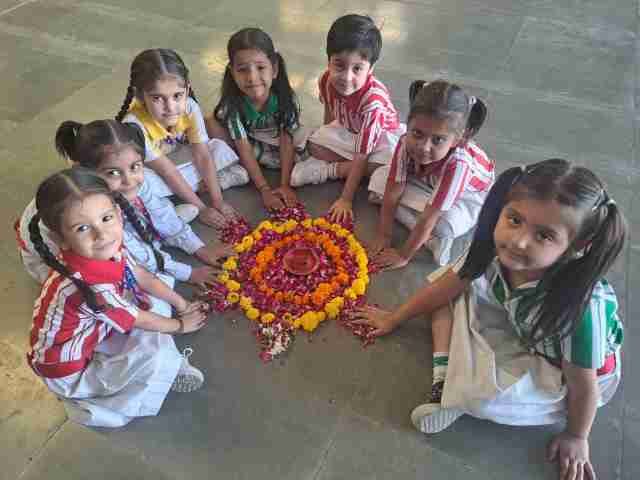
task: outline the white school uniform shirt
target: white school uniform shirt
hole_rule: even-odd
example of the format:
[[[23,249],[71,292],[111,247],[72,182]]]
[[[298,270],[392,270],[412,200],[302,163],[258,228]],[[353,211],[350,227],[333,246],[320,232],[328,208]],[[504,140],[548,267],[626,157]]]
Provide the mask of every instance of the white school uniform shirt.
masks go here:
[[[413,160],[409,157],[406,145],[406,134],[401,137],[396,147],[391,165],[390,176],[395,182],[404,184],[410,179],[420,185],[421,184],[433,190],[429,202],[431,206],[441,211],[448,211],[453,205],[463,192],[488,192],[493,184],[495,176],[495,164],[478,145],[470,141],[463,146],[457,147],[442,160],[428,164],[423,176],[416,175]]]
[[[163,245],[175,247],[180,249],[191,255],[204,246],[204,242],[193,231],[191,227],[178,216],[172,203],[167,199],[155,195],[147,182],[143,182],[136,199],[132,204],[141,222],[156,234],[156,238],[153,243],[156,250],[162,255],[164,260],[165,272],[181,281],[188,281],[193,270],[190,265],[174,260],[168,253],[161,249]],[[152,247],[140,237],[132,224],[125,219],[124,234],[124,244],[137,263],[142,265],[152,273],[158,273],[158,267]]]
[[[134,303],[139,299],[140,292],[129,288],[125,280],[128,268],[130,275],[135,263],[124,248],[115,258],[105,261],[91,259],[77,255],[70,251],[63,252],[62,261],[75,277],[85,281],[96,294],[98,302],[106,307],[102,312],[95,312],[87,304],[82,294],[71,280],[53,270],[45,282],[40,295],[34,305],[33,321],[30,337],[30,351],[27,356],[28,362],[37,374],[49,378],[60,378],[82,371],[91,360],[96,346],[110,335],[114,330],[121,333],[128,333],[133,327],[141,308],[148,308],[148,304],[138,306]]]
[[[400,125],[398,113],[391,100],[389,92],[382,82],[370,75],[361,89],[347,96],[342,95],[328,82],[329,71],[327,70],[319,80],[319,101],[327,106],[332,115],[345,129],[357,136],[354,147],[355,152],[367,155],[374,151],[383,131],[395,131]]]

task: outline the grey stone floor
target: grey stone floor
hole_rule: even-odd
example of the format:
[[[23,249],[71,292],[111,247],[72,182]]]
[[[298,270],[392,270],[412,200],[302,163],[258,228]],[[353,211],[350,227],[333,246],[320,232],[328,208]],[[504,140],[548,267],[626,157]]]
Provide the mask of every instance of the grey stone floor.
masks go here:
[[[633,344],[640,341],[638,284],[640,277],[639,139],[639,96],[638,0],[359,0],[191,0],[187,2],[138,0],[0,0],[0,171],[4,181],[0,201],[4,229],[0,229],[0,304],[4,308],[0,344],[0,478],[91,478],[244,479],[446,478],[451,479],[555,478],[555,469],[543,460],[544,447],[555,428],[510,428],[466,417],[438,436],[426,437],[413,430],[407,415],[426,395],[430,379],[430,341],[424,322],[418,319],[366,350],[336,325],[326,325],[311,338],[300,335],[288,357],[265,366],[260,363],[245,321],[230,315],[213,319],[206,330],[177,341],[195,347],[194,361],[207,375],[206,387],[194,394],[169,396],[158,417],[139,420],[118,431],[92,430],[69,423],[61,406],[29,370],[24,361],[32,304],[38,289],[20,266],[11,225],[44,175],[64,166],[51,147],[55,127],[66,118],[84,121],[113,116],[122,105],[131,58],[143,48],[167,46],[180,51],[192,70],[194,87],[205,110],[211,111],[224,68],[226,39],[238,28],[257,24],[270,32],[287,62],[293,84],[301,96],[306,124],[319,124],[322,110],[315,99],[316,79],[325,66],[324,37],[331,22],[346,11],[367,12],[383,25],[384,48],[376,73],[390,87],[398,106],[407,114],[407,87],[412,79],[443,77],[455,80],[487,100],[491,115],[478,140],[503,168],[555,156],[567,157],[596,170],[608,183],[613,197],[622,205],[631,225],[630,243],[610,276],[620,297],[627,326],[625,365],[640,361]],[[634,368],[626,368],[624,382],[611,403],[599,411],[591,437],[592,455],[600,478],[632,480],[640,476],[640,377]],[[425,274],[434,268],[426,252],[405,270],[375,276],[369,297],[384,305],[398,304],[420,285]],[[302,188],[301,195],[313,213],[322,214],[339,189],[335,186]],[[228,198],[254,222],[263,216],[256,194],[249,187],[231,191]],[[359,237],[370,239],[377,214],[360,190],[356,204]]]

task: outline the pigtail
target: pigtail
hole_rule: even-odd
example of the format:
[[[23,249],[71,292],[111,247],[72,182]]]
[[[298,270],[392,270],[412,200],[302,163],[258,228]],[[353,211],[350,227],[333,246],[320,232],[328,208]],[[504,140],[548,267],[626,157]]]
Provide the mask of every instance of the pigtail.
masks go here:
[[[603,194],[603,199],[593,211],[591,219],[587,219],[584,234],[576,241],[581,245],[583,240],[589,243],[580,251],[570,250],[560,268],[554,271],[549,281],[548,292],[540,312],[539,320],[535,324],[527,341],[531,346],[553,335],[564,338],[572,334],[579,326],[585,312],[589,305],[595,285],[602,279],[624,247],[627,229],[626,222],[617,205]]]
[[[467,141],[473,138],[478,132],[485,121],[488,113],[486,105],[481,99],[474,97],[470,97],[471,107],[464,134],[464,137]]]
[[[235,113],[239,114],[244,123],[245,120],[243,111],[241,101],[243,95],[232,76],[231,69],[231,64],[229,63],[226,68],[224,74],[220,92],[220,99],[214,110],[214,117],[226,128],[229,120]]]
[[[474,234],[465,262],[459,272],[459,278],[473,280],[484,274],[495,255],[494,231],[508,195],[512,187],[521,177],[524,173],[524,169],[520,167],[514,167],[507,170],[500,175],[490,190],[485,200],[479,215]]]
[[[153,246],[154,239],[153,234],[148,227],[143,224],[131,204],[123,195],[118,192],[114,192],[113,197],[115,201],[121,209],[127,221],[131,223],[138,234],[152,249],[159,271],[164,273],[165,269],[164,259],[160,252]]]
[[[416,80],[411,83],[411,84],[409,88],[409,97],[410,105],[413,104],[418,93],[427,83],[425,80]]]
[[[274,56],[278,66],[278,75],[272,84],[272,88],[275,92],[278,102],[278,109],[277,120],[280,130],[288,131],[293,126],[298,124],[300,115],[300,105],[296,93],[292,88],[289,81],[285,62],[281,54],[276,51]]]
[[[76,157],[76,142],[80,129],[84,126],[81,123],[73,121],[64,121],[58,128],[55,135],[55,147],[58,154],[66,159],[73,161]]]
[[[73,282],[80,292],[88,305],[94,312],[99,313],[105,311],[105,306],[100,304],[97,299],[95,292],[82,280],[74,276],[58,259],[51,251],[42,237],[39,225],[40,217],[37,212],[31,220],[28,227],[31,241],[35,249],[45,263],[45,264]]]
[[[135,90],[133,86],[129,85],[127,89],[127,92],[121,108],[119,112],[115,118],[116,121],[121,122],[128,112],[130,104],[135,96]]]
[[[145,138],[144,133],[138,124],[131,122],[123,122],[122,125],[126,132],[127,136],[135,145],[136,149],[141,155],[144,159],[145,151]]]

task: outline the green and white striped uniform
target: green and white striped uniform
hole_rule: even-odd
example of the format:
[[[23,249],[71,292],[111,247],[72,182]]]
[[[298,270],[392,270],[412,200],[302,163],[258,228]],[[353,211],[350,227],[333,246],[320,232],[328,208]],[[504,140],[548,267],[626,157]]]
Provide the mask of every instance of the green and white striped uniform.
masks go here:
[[[553,363],[559,365],[562,359],[582,368],[597,369],[603,366],[606,358],[614,353],[619,349],[623,339],[623,327],[617,313],[618,303],[614,290],[606,280],[602,279],[595,285],[591,299],[584,313],[579,326],[572,334],[562,339],[557,336],[550,337],[536,344],[532,350],[546,357]],[[511,289],[505,279],[497,257],[490,265],[485,274],[488,287],[485,297],[493,304],[503,307],[507,312],[508,318],[520,338],[527,338],[532,329],[543,302],[546,291],[543,284],[538,281],[527,283],[515,289]]]
[[[233,140],[237,140],[251,137],[254,132],[271,133],[275,138],[280,134],[276,116],[279,110],[277,97],[273,94],[271,94],[263,111],[257,111],[253,105],[247,97],[243,97],[243,116],[238,112],[232,113],[229,118],[227,127]],[[292,134],[299,126],[296,122],[291,119],[285,127],[286,131]]]
[[[262,163],[262,157],[266,153],[265,157],[276,158],[279,165],[279,145],[280,127],[277,121],[277,114],[279,110],[277,96],[271,94],[263,111],[257,111],[248,98],[244,96],[242,101],[243,107],[242,115],[238,112],[232,113],[228,119],[227,126],[230,136],[234,140],[248,139],[253,146],[256,159]],[[290,115],[285,126],[285,131],[293,137],[300,126]],[[293,146],[298,151],[298,144]]]

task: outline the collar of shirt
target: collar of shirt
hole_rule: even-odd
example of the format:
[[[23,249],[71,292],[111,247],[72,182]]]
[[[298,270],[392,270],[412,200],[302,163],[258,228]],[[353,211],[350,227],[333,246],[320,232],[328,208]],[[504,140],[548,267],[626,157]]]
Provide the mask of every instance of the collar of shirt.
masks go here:
[[[340,94],[327,79],[327,83],[329,88],[334,96],[340,99],[347,104],[348,108],[352,111],[356,111],[359,106],[363,96],[369,89],[373,80],[373,75],[374,74],[370,73],[367,78],[363,86],[357,91],[347,96]]]
[[[144,104],[137,99],[134,99],[130,105],[129,112],[136,116],[145,127],[146,133],[152,142],[164,141],[167,137],[174,138],[186,131],[189,125],[187,115],[182,114],[179,118],[174,131],[170,132],[152,117],[147,110]]]
[[[125,266],[125,258],[122,250],[112,260],[98,260],[92,259],[78,255],[69,250],[61,252],[65,263],[71,272],[78,272],[86,283],[90,285],[105,284],[111,284],[123,281]]]
[[[544,294],[544,286],[542,280],[537,280],[526,283],[512,290],[506,278],[506,273],[499,261],[498,257],[495,257],[491,265],[495,273],[490,278],[491,288],[495,297],[500,303],[504,304],[509,301],[532,295],[536,296]]]
[[[256,110],[254,106],[246,95],[243,98],[243,107],[245,118],[252,124],[254,124],[265,118],[274,115],[278,110],[278,103],[277,98],[274,94],[270,94],[264,109],[261,111]]]

